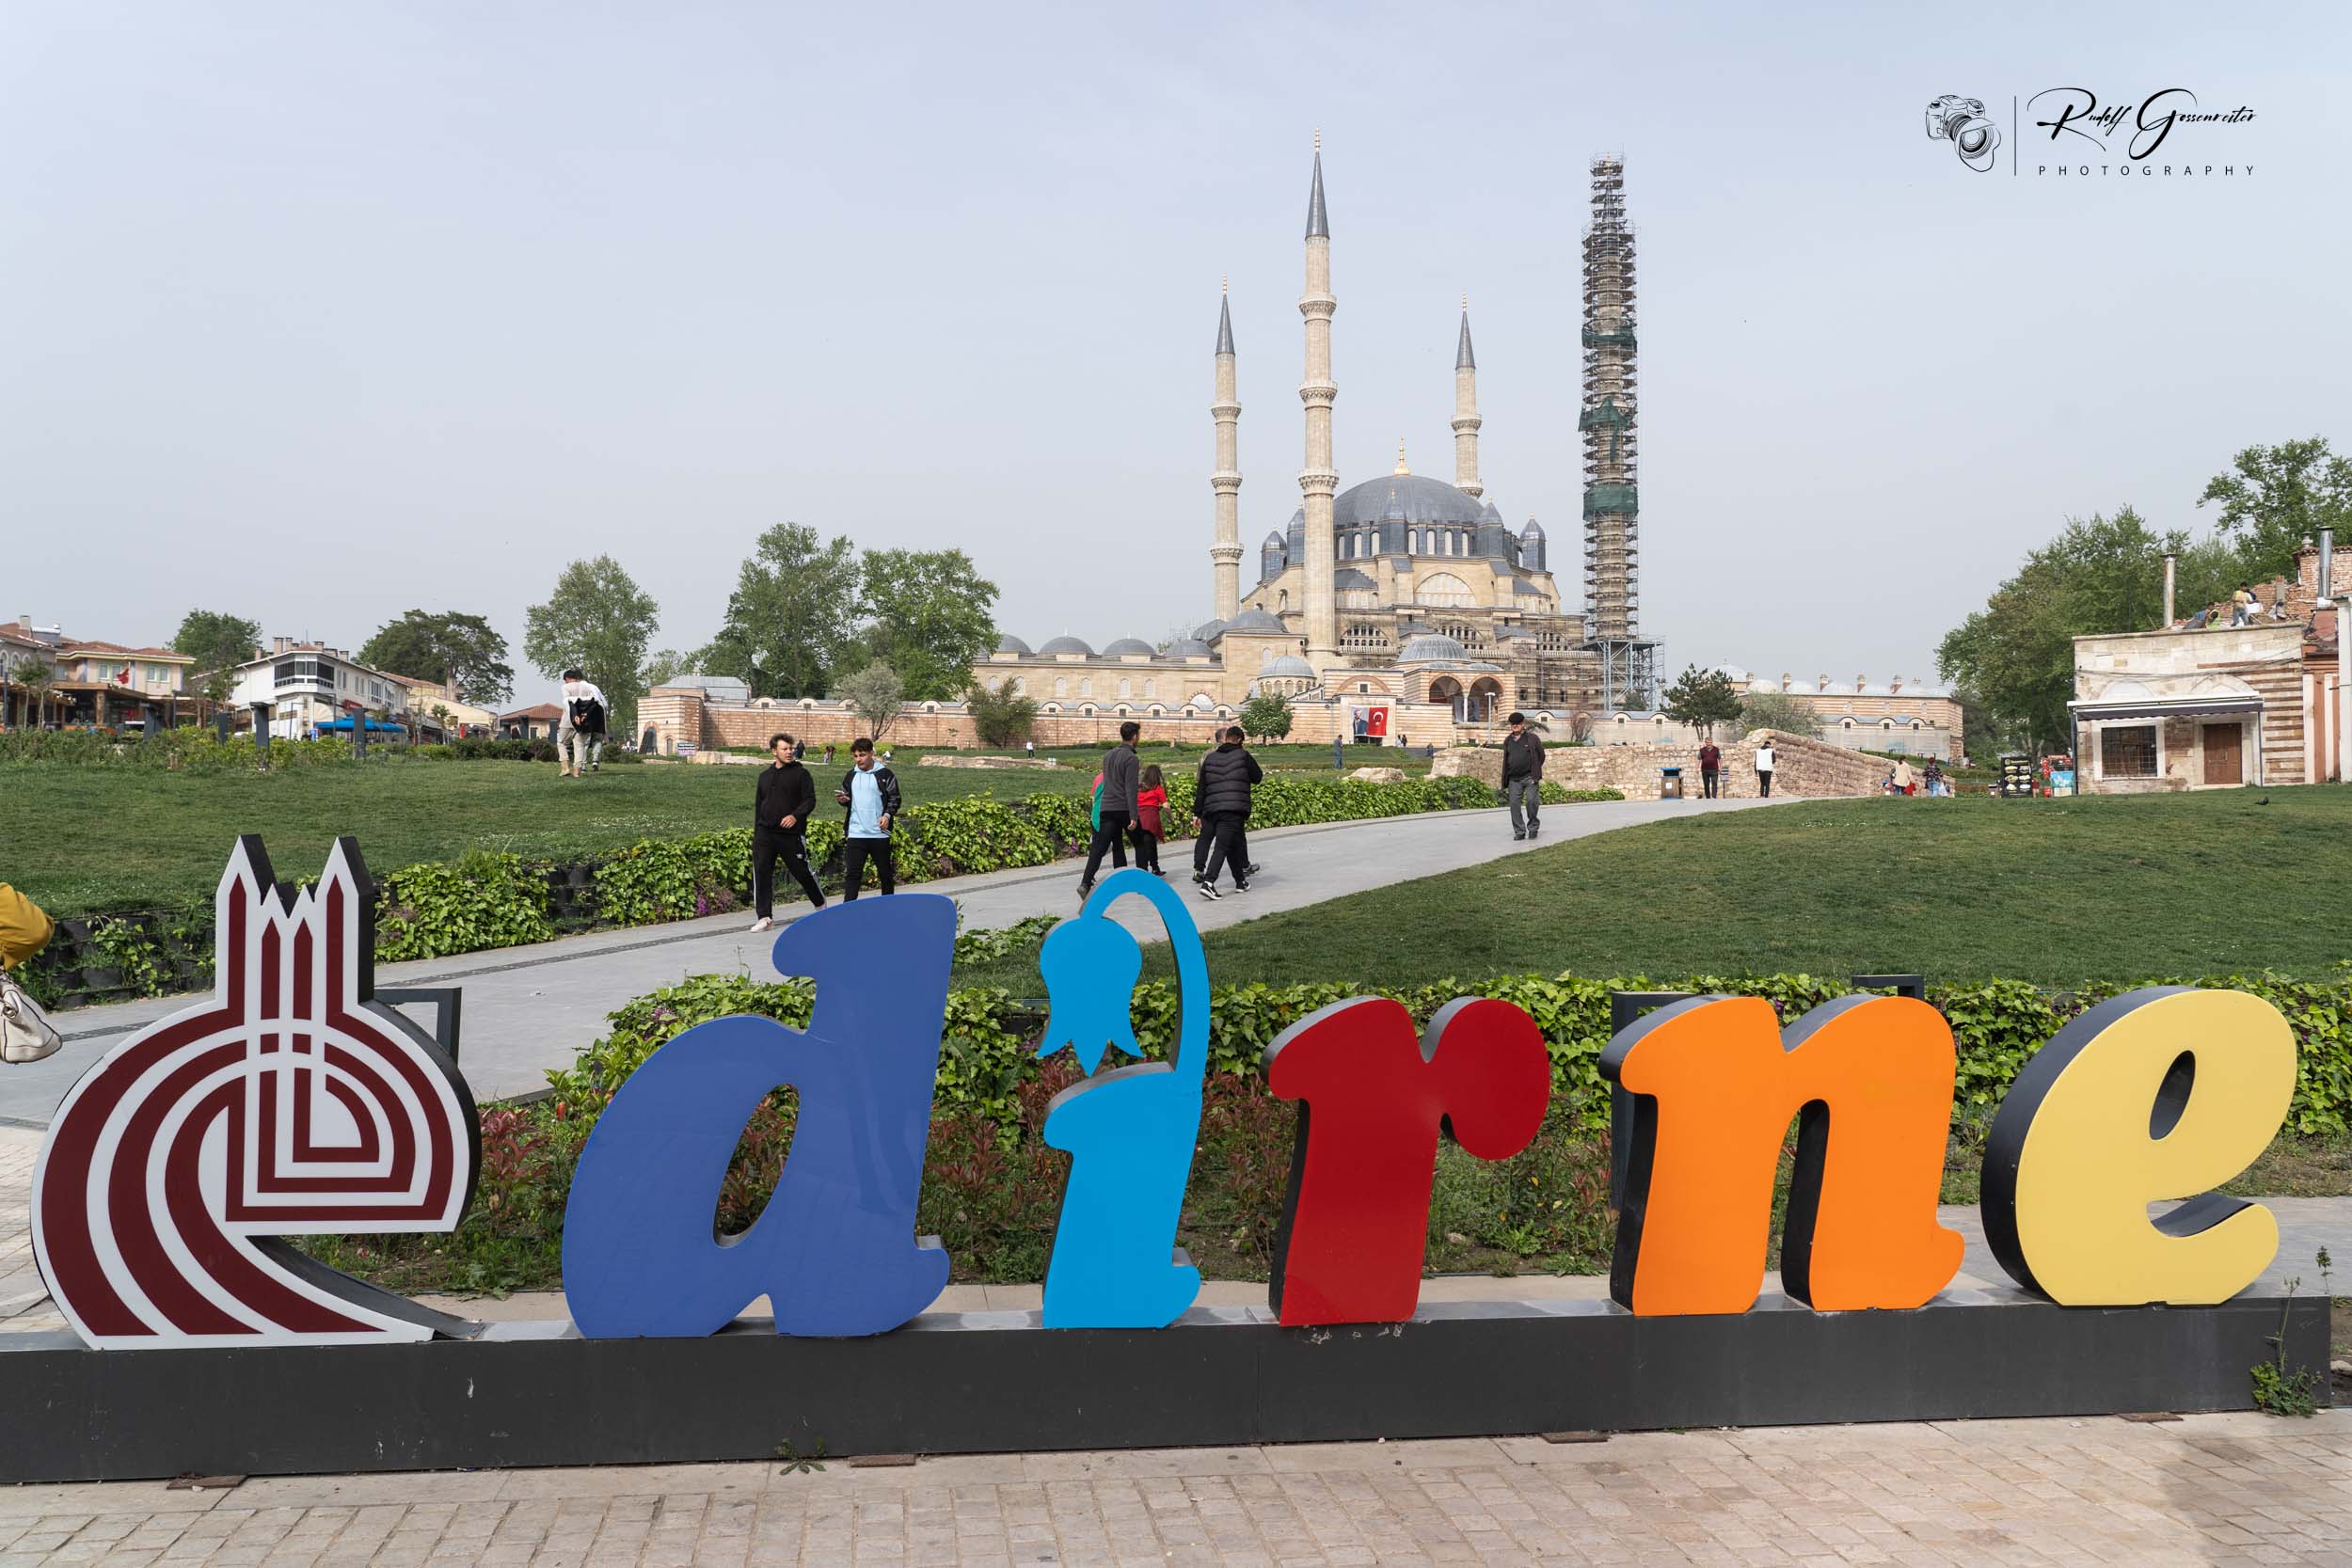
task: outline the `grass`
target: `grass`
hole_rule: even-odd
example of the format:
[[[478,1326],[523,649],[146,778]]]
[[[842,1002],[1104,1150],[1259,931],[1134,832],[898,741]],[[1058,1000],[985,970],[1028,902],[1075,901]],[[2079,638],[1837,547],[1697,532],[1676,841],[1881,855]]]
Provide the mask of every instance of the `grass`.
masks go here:
[[[749,825],[756,771],[748,766],[615,765],[580,782],[559,778],[554,764],[389,760],[272,772],[199,774],[39,764],[0,768],[0,875],[56,915],[168,905],[210,896],[233,839],[241,832],[262,832],[281,876],[313,875],[337,834],[356,834],[372,866],[384,869],[488,849],[557,860],[607,852],[645,837],[677,836]],[[1009,798],[1083,790],[1092,774],[923,768],[902,754],[895,766],[908,802],[975,797]],[[846,766],[825,767],[813,768],[823,800]]]
[[[1574,841],[1232,926],[1205,938],[1212,972],[1222,981],[1337,980],[1401,987],[1499,974],[1571,972],[1593,976],[1763,973],[1923,973],[1932,980],[2020,979],[2049,985],[2262,970],[2317,977],[2351,957],[2352,790],[2314,787],[2052,800],[1868,799],[1691,816]],[[959,983],[999,984],[1025,995],[1036,983],[1033,963],[1017,955],[969,971]],[[1284,856],[1333,853],[1338,840],[1267,846],[1265,886],[1277,887]],[[1146,974],[1170,974],[1164,943],[1147,950]]]

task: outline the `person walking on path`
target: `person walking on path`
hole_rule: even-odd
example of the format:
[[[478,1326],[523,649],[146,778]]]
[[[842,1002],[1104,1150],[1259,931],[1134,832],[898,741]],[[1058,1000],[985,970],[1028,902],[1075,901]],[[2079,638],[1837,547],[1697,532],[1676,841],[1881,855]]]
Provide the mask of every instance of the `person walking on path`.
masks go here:
[[[560,777],[582,777],[583,766],[592,770],[597,768],[605,731],[607,707],[604,693],[577,667],[563,672],[561,712],[557,737]]]
[[[1166,809],[1168,798],[1163,772],[1158,763],[1144,766],[1139,774],[1137,797],[1137,819],[1135,837],[1137,867],[1156,876],[1164,876],[1159,860],[1159,844],[1167,835]]]
[[[1218,900],[1217,877],[1231,863],[1235,892],[1248,891],[1247,850],[1243,846],[1242,826],[1249,816],[1252,787],[1263,779],[1263,769],[1244,745],[1244,731],[1236,724],[1226,729],[1222,744],[1202,758],[1196,774],[1195,810],[1205,824],[1211,846],[1199,890],[1204,898]]]
[[[1716,799],[1719,795],[1721,762],[1721,749],[1710,738],[1701,746],[1698,755],[1703,786],[1703,799]]]
[[[877,867],[882,895],[895,894],[895,868],[890,832],[900,806],[900,789],[894,772],[886,766],[877,765],[872,739],[861,736],[850,743],[852,766],[835,794],[836,802],[846,807],[843,902],[853,901],[860,895],[865,869],[869,862]]]
[[[807,822],[818,802],[814,781],[799,758],[800,748],[795,736],[780,732],[771,737],[770,750],[775,761],[760,772],[756,784],[752,864],[752,882],[756,918],[750,929],[756,933],[772,928],[772,879],[779,857],[814,906],[821,910],[826,902],[809,863],[805,836]]]
[[[1755,757],[1755,767],[1757,774],[1760,798],[1767,799],[1771,797],[1773,774],[1776,768],[1776,757],[1771,741],[1767,738],[1759,743]]]
[[[1112,851],[1115,865],[1124,863],[1120,845],[1136,820],[1139,766],[1134,744],[1141,733],[1139,723],[1131,720],[1120,724],[1119,744],[1104,755],[1096,802],[1096,817],[1078,892],[1082,905],[1094,889],[1097,872],[1106,850]]]
[[[1534,838],[1539,832],[1540,790],[1546,756],[1540,737],[1527,727],[1524,712],[1514,711],[1508,716],[1509,733],[1502,745],[1502,776],[1515,841]]]

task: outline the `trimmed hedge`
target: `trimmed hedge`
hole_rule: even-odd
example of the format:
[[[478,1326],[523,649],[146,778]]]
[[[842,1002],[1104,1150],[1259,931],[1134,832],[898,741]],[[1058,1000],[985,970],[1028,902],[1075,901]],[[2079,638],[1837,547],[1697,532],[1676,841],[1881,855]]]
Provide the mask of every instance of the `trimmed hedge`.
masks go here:
[[[376,958],[388,962],[449,956],[547,941],[570,930],[655,924],[727,911],[750,902],[751,832],[747,827],[675,839],[644,840],[602,860],[559,864],[484,850],[455,863],[429,863],[379,873]],[[210,983],[210,898],[183,910],[119,911],[63,922],[49,949],[24,967],[22,981],[43,1005],[65,1006],[171,994]],[[1089,803],[1068,794],[1040,794],[1010,801],[965,799],[913,804],[899,814],[894,833],[898,876],[909,882],[1042,864],[1083,851],[1090,831]],[[1475,779],[1409,780],[1399,784],[1270,776],[1254,793],[1253,827],[1353,820],[1495,805],[1498,793]],[[807,826],[811,857],[826,881],[838,885],[843,823],[829,813]],[[1168,781],[1178,827],[1187,822],[1193,780],[1187,774]],[[1547,785],[1548,802],[1622,799],[1615,791],[1570,791]],[[273,757],[314,748],[321,758],[347,741],[274,743]],[[542,747],[544,741],[454,742],[452,756],[469,747]]]
[[[1523,1153],[1493,1164],[1441,1147],[1432,1194],[1425,1267],[1508,1273],[1527,1263],[1551,1271],[1605,1267],[1614,1232],[1607,1207],[1608,1098],[1597,1069],[1613,990],[1669,990],[1766,996],[1786,1020],[1851,988],[1810,974],[1602,979],[1515,975],[1467,987],[1442,982],[1395,994],[1421,1021],[1457,993],[1501,997],[1527,1008],[1542,1029],[1553,1062],[1555,1098],[1541,1132]],[[808,984],[707,974],[636,999],[611,1016],[612,1032],[550,1078],[551,1095],[531,1104],[485,1107],[482,1118],[483,1176],[473,1208],[450,1236],[309,1239],[302,1244],[331,1263],[399,1289],[505,1290],[559,1284],[564,1201],[581,1148],[615,1090],[661,1043],[711,1018],[752,1013],[804,1027],[813,995]],[[959,1278],[1033,1282],[1044,1271],[1069,1158],[1041,1141],[1050,1099],[1080,1076],[1069,1053],[1033,1054],[1044,1020],[998,989],[953,990],[946,1012],[917,1227],[946,1241]],[[1264,1046],[1286,1026],[1319,1007],[1361,992],[1340,985],[1217,987],[1201,1127],[1178,1239],[1215,1277],[1263,1277],[1291,1160],[1297,1108],[1269,1094],[1260,1066]],[[1974,1147],[2016,1070],[2065,1020],[2124,986],[2053,995],[2012,981],[1931,989],[1960,1047],[1952,1139],[1959,1151]],[[2352,979],[2313,985],[2265,974],[2201,980],[2261,994],[2285,1012],[2298,1038],[2298,1085],[2284,1128],[2301,1133],[2344,1132],[2352,1093]],[[758,1218],[788,1149],[796,1101],[780,1090],[747,1123],[719,1197],[718,1228],[733,1234]],[[1173,1037],[1176,988],[1153,981],[1135,990],[1134,1023],[1148,1054],[1164,1055]],[[1048,921],[958,939],[980,949],[1039,941]]]

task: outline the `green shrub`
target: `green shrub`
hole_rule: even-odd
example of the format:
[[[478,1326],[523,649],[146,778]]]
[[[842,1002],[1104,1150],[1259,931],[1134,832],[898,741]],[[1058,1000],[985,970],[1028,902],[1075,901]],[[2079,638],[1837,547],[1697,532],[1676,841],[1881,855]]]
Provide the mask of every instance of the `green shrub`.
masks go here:
[[[548,941],[555,933],[548,913],[548,893],[545,868],[514,855],[479,851],[453,864],[426,863],[401,868],[379,878],[375,955],[379,962],[438,957]]]

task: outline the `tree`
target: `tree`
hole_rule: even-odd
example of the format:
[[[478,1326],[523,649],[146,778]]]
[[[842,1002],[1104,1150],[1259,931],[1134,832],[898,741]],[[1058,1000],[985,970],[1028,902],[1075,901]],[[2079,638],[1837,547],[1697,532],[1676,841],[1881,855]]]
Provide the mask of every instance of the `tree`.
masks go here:
[[[966,688],[975,662],[989,653],[996,638],[991,611],[999,591],[980,576],[963,550],[923,551],[886,549],[866,552],[863,564],[864,606],[869,620],[861,634],[872,655],[903,673],[912,700],[945,699]]]
[[[46,659],[32,656],[25,656],[15,662],[7,673],[14,684],[27,694],[34,710],[33,729],[42,728],[46,722],[48,692],[54,677],[54,669]]]
[[[2232,472],[2212,478],[2197,503],[2220,502],[2219,528],[2239,543],[2248,581],[2294,573],[2296,552],[2306,536],[2315,539],[2321,527],[2332,527],[2342,535],[2352,526],[2352,458],[2332,455],[2326,438],[2315,436],[2270,447],[2251,446],[2236,453]]]
[[[483,616],[451,612],[435,614],[413,609],[378,629],[358,653],[359,661],[384,671],[447,686],[462,700],[477,705],[497,705],[511,697],[514,672],[506,660],[508,645]]]
[[[1661,708],[1668,718],[1710,732],[1717,723],[1727,723],[1741,714],[1741,692],[1731,677],[1719,670],[1704,670],[1688,665],[1667,692]]]
[[[900,704],[905,700],[905,687],[898,673],[885,663],[873,662],[836,682],[837,692],[866,721],[868,736],[878,743],[898,715]]]
[[[1278,693],[1265,693],[1248,699],[1240,711],[1237,721],[1247,736],[1258,740],[1279,739],[1287,736],[1293,725],[1293,710],[1287,698]]]
[[[853,544],[840,537],[821,544],[815,529],[787,522],[766,529],[740,567],[722,631],[709,646],[706,670],[744,679],[754,696],[824,696],[855,640],[854,626],[862,606],[860,568]]]
[[[636,702],[644,690],[643,667],[660,608],[609,555],[572,562],[564,569],[548,603],[526,609],[525,654],[543,675],[554,680],[565,668],[580,667],[606,694],[610,729],[622,735],[632,733]]]
[[[196,672],[202,676],[200,693],[215,705],[228,701],[236,684],[236,667],[255,657],[260,644],[260,627],[257,622],[215,611],[193,609],[183,618],[171,644],[174,652],[194,659]]]
[[[1736,718],[1743,730],[1772,729],[1806,737],[1817,736],[1820,731],[1820,720],[1812,706],[1798,697],[1784,692],[1761,692],[1742,695]]]
[[[1018,677],[1008,675],[993,689],[975,677],[970,683],[966,699],[978,737],[989,746],[1009,746],[1030,736],[1039,704],[1020,690]]]
[[[644,666],[644,676],[648,689],[669,684],[681,676],[696,673],[703,649],[688,653],[665,648],[652,655]]]
[[[2163,553],[2178,557],[2180,608],[2208,604],[2224,596],[2239,576],[2252,573],[2238,546],[2217,537],[2192,543],[2184,531],[2156,535],[2128,505],[2109,516],[2071,519],[2054,541],[2029,553],[2020,571],[1998,586],[1983,608],[1945,636],[1938,647],[1938,672],[1982,702],[1989,730],[2036,748],[2063,746],[2072,732],[2068,705],[2074,685],[2074,637],[2150,628],[2161,620]]]

